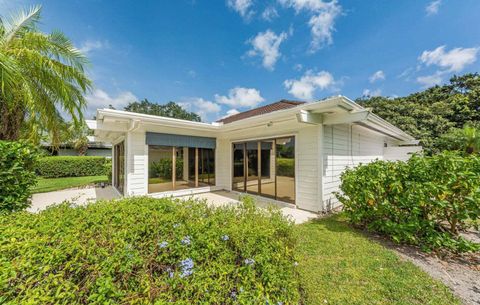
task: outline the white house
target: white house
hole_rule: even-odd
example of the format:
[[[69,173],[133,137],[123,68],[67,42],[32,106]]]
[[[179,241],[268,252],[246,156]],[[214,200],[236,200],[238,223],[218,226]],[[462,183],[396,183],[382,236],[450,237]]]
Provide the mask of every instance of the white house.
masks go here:
[[[345,168],[379,159],[391,160],[408,159],[409,153],[421,150],[414,138],[344,96],[337,96],[315,102],[305,103],[284,100],[234,115],[213,123],[196,122],[108,109],[97,109],[96,120],[88,122],[97,139],[113,144],[113,185],[123,195],[175,196],[220,190],[225,190],[249,193],[292,204],[301,209],[317,212],[335,207],[338,203],[333,193],[339,189],[340,175]]]

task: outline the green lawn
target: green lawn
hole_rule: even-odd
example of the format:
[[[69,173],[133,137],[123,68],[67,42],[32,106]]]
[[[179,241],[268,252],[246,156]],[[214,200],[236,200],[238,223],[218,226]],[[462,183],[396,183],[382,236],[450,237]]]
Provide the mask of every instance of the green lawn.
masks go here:
[[[305,297],[304,304],[405,304],[462,304],[452,294],[447,287],[431,278],[412,263],[403,261],[392,251],[370,240],[347,225],[344,216],[337,215],[297,226],[300,253],[299,262],[300,279]]]
[[[51,178],[45,178],[39,177],[37,185],[34,188],[32,192],[35,193],[40,193],[53,191],[82,186],[103,182],[108,182],[107,176],[103,175],[99,176],[95,176],[73,177]]]

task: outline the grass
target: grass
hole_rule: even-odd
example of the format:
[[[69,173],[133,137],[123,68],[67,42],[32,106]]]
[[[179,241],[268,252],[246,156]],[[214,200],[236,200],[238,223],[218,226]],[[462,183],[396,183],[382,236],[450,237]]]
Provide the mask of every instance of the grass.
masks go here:
[[[102,175],[100,176],[95,176],[73,177],[51,178],[47,178],[39,177],[37,181],[37,185],[33,189],[32,193],[40,193],[60,190],[70,188],[83,186],[103,182],[108,182],[108,176]]]
[[[298,238],[300,279],[304,294],[304,304],[370,304],[461,304],[459,300],[455,298],[446,286],[435,280],[411,263],[403,261],[392,251],[370,240],[359,232],[349,227],[344,216],[339,215],[306,223],[296,227]]]

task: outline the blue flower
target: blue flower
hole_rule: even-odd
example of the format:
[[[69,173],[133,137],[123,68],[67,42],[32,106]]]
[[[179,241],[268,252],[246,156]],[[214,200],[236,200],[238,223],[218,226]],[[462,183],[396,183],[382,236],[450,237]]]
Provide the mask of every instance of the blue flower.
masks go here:
[[[229,236],[228,235],[224,235],[220,238],[224,241],[228,241],[229,240]]]
[[[170,278],[173,278],[174,277],[174,273],[170,267],[169,266],[166,270],[168,273]]]
[[[238,298],[237,297],[237,293],[234,291],[231,292],[231,297],[234,299]]]
[[[186,277],[192,274],[193,274],[194,263],[192,259],[191,258],[187,258],[187,259],[181,261],[180,264],[181,272],[180,277]]]
[[[187,236],[184,237],[181,242],[183,245],[190,245],[191,243],[191,237],[187,235]]]
[[[157,245],[161,248],[166,248],[168,246],[168,242],[166,241],[164,241],[160,243]]]
[[[244,260],[244,263],[247,265],[252,265],[256,262],[254,261],[256,260],[248,258]]]

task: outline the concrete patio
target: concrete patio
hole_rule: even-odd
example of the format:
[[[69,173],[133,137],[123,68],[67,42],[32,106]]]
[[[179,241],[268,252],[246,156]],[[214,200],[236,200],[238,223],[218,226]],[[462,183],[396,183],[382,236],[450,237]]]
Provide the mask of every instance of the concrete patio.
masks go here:
[[[26,210],[30,212],[38,212],[45,209],[49,206],[62,203],[62,202],[67,201],[71,202],[77,205],[83,205],[99,200],[106,200],[115,199],[120,197],[118,193],[110,185],[104,188],[94,187],[78,189],[69,189],[51,192],[32,194],[32,206]]]
[[[44,210],[49,206],[67,201],[71,202],[77,205],[84,205],[99,200],[107,200],[120,198],[119,194],[111,186],[103,188],[96,188],[70,189],[52,192],[34,194],[32,197],[32,206],[27,210],[30,212],[38,212]],[[257,206],[264,208],[272,204],[278,206],[284,215],[292,219],[297,224],[303,223],[318,216],[317,214],[295,208],[295,206],[266,198],[257,196],[251,196],[255,199]],[[191,198],[200,200],[204,200],[209,204],[215,206],[232,205],[236,205],[240,203],[241,193],[224,191],[211,192],[179,197],[187,200]]]

